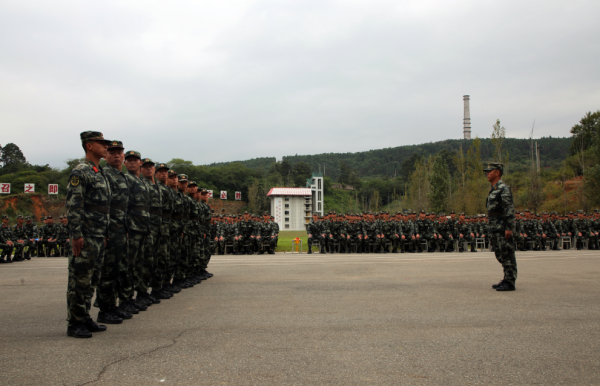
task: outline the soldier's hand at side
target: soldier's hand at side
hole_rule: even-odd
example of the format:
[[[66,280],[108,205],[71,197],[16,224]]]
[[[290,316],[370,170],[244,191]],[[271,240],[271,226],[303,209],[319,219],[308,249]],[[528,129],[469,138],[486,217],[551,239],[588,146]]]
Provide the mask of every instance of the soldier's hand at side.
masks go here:
[[[83,237],[76,239],[73,240],[72,250],[73,248],[73,253],[75,257],[79,256],[83,247]]]
[[[546,238],[546,234],[542,234],[542,238]]]
[[[505,233],[505,237],[507,240],[511,239],[513,232],[509,230],[506,230]]]
[[[312,238],[312,234],[309,234],[308,237],[311,238]]]
[[[405,238],[405,236],[403,235],[401,237],[403,241]]]
[[[578,234],[579,237],[582,237],[582,233],[580,231]]]

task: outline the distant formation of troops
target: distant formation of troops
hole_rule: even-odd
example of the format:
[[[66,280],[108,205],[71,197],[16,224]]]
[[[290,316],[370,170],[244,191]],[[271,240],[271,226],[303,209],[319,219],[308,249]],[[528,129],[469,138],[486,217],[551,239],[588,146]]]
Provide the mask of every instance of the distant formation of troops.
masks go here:
[[[66,216],[60,216],[58,224],[54,224],[52,216],[44,217],[44,225],[38,228],[37,224],[29,217],[17,216],[17,224],[11,226],[9,222],[9,216],[3,215],[0,230],[0,247],[2,251],[0,255],[0,263],[10,263],[20,261],[29,260],[33,257],[39,256],[50,257],[67,256],[70,248],[70,240],[68,222]]]
[[[312,253],[313,246],[318,244],[320,253],[406,253],[433,252],[437,250],[444,252],[454,252],[458,240],[458,252],[465,252],[465,242],[469,244],[471,252],[477,252],[475,239],[481,239],[485,246],[489,246],[490,235],[487,215],[465,216],[462,212],[457,216],[453,211],[448,216],[444,213],[427,213],[423,211],[418,214],[410,212],[391,214],[387,212],[354,214],[353,213],[339,214],[331,212],[325,216],[314,215],[307,227],[308,239],[308,253]],[[528,209],[521,213],[516,211],[514,240],[516,249],[523,251],[529,250],[538,251],[547,249],[558,250],[561,237],[568,237],[575,240],[576,249],[582,249],[587,242],[588,249],[600,249],[599,241],[600,225],[600,210],[595,210],[594,214],[581,211],[562,216],[555,212],[538,214],[532,214]]]
[[[228,214],[219,216],[213,215],[210,228],[210,235],[213,242],[213,254],[218,248],[218,255],[224,255],[228,246],[232,248],[227,251],[235,255],[251,254],[255,253],[262,254],[266,252],[273,255],[277,244],[279,231],[279,227],[272,216],[266,211],[262,216],[250,215],[247,211],[242,215]]]

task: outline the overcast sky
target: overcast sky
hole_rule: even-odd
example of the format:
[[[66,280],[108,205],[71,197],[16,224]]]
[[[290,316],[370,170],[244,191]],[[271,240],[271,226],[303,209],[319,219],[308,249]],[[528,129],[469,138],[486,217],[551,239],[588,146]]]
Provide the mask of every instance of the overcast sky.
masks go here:
[[[0,0],[0,144],[17,143],[31,163],[65,167],[64,160],[83,156],[78,133],[94,129],[161,163],[176,157],[202,164],[260,157],[331,152],[353,152],[462,137],[463,95],[470,94],[473,136],[489,137],[496,118],[501,119],[509,137],[527,137],[535,118],[535,136],[565,136],[586,112],[600,109],[600,1],[484,1],[319,0],[225,1],[52,1]]]

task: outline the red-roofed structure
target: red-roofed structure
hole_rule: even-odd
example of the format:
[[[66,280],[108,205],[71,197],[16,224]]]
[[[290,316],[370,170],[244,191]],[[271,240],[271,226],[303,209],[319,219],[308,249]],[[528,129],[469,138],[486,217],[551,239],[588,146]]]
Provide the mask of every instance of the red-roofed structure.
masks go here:
[[[280,187],[271,188],[267,195],[268,197],[273,196],[311,196],[312,192],[310,188],[300,188]]]

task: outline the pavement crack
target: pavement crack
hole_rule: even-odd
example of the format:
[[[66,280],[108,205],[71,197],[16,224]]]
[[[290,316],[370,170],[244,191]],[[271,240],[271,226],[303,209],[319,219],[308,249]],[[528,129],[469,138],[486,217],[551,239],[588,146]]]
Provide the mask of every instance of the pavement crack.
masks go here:
[[[122,358],[114,361],[104,366],[99,372],[96,379],[77,385],[80,386],[89,385],[100,381],[102,377],[110,367],[116,364],[123,362],[127,360],[134,360],[139,358],[145,356],[149,355],[159,350],[165,349],[174,346],[179,338],[185,333],[193,329],[192,328],[181,331],[175,338],[171,338],[172,342],[163,346],[159,346],[155,348],[148,351],[133,355]]]

